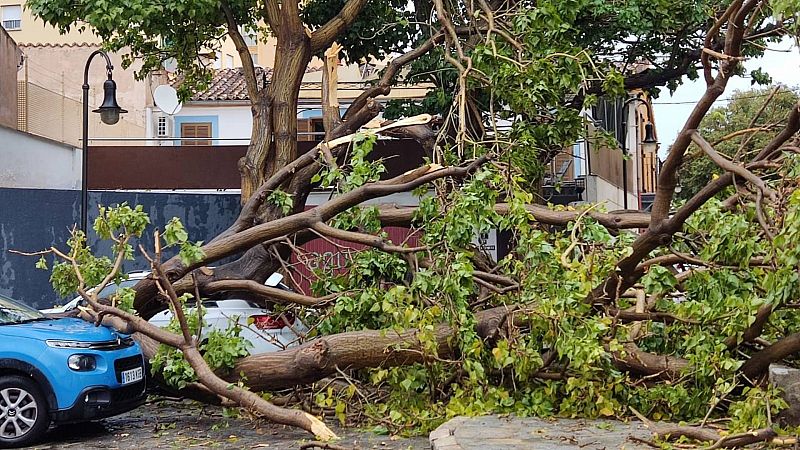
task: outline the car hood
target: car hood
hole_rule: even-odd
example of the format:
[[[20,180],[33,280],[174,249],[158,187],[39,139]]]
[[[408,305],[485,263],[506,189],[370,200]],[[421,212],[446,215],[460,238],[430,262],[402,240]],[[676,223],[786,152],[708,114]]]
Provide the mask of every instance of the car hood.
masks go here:
[[[102,342],[114,340],[119,336],[116,332],[109,328],[104,326],[97,327],[90,323],[81,319],[73,318],[62,318],[11,325],[0,325],[0,335],[24,337],[42,340],[51,339],[57,339],[90,342]]]

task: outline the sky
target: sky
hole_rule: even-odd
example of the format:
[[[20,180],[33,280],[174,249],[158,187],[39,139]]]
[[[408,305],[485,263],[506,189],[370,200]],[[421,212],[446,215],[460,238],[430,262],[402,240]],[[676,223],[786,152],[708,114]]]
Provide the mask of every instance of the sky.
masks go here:
[[[667,88],[662,89],[660,96],[652,102],[658,138],[660,143],[659,156],[664,159],[669,147],[673,142],[692,110],[694,102],[702,96],[706,86],[701,73],[699,79],[692,81],[684,79],[684,84],[679,87],[671,97]],[[782,83],[794,89],[800,89],[800,51],[789,38],[784,41],[771,45],[771,49],[761,58],[745,61],[746,73],[760,67],[772,77],[774,83]],[[714,106],[723,106],[735,90],[747,90],[751,88],[750,78],[735,77],[729,81],[725,91]]]

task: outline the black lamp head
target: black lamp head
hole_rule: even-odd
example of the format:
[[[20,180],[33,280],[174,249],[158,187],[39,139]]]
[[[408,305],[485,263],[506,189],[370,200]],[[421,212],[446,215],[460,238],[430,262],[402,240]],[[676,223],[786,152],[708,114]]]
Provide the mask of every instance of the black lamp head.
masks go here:
[[[657,142],[654,136],[654,128],[652,123],[649,122],[645,124],[645,136],[643,141],[641,142],[646,143],[657,143]]]
[[[648,122],[645,125],[645,135],[642,141],[642,149],[644,153],[652,155],[656,153],[658,145],[658,143],[654,135],[654,128],[652,123]]]
[[[119,106],[116,99],[116,85],[109,72],[109,78],[104,83],[104,99],[102,105],[92,112],[100,113],[101,121],[106,124],[111,125],[116,124],[119,120],[121,113],[127,113],[128,111]]]

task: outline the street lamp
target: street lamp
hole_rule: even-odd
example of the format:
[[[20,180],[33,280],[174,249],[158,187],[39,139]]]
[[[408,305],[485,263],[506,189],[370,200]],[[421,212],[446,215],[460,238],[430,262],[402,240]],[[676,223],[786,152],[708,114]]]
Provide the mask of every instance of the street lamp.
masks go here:
[[[623,159],[622,160],[623,196],[623,209],[628,210],[628,178],[626,157],[628,156],[627,149],[627,129],[628,105],[635,101],[641,102],[647,107],[648,121],[645,125],[645,137],[640,143],[644,154],[653,155],[656,153],[658,144],[654,136],[654,130],[652,122],[652,117],[651,104],[647,101],[638,96],[627,99],[623,104],[623,116],[625,119],[623,122],[623,138],[621,143]]]
[[[644,154],[649,155],[654,155],[657,151],[658,143],[654,136],[654,128],[652,122],[645,123],[645,135],[644,139],[641,144],[642,150]]]
[[[120,114],[129,112],[119,106],[116,99],[116,84],[112,78],[113,65],[107,54],[101,50],[95,50],[89,57],[86,63],[84,73],[84,81],[82,87],[83,92],[82,155],[82,177],[81,200],[81,229],[88,237],[88,181],[87,177],[88,167],[88,128],[89,94],[88,73],[91,62],[96,55],[101,54],[106,61],[107,80],[103,83],[104,99],[100,107],[91,112],[99,113],[102,122],[109,125],[116,124],[119,120]]]

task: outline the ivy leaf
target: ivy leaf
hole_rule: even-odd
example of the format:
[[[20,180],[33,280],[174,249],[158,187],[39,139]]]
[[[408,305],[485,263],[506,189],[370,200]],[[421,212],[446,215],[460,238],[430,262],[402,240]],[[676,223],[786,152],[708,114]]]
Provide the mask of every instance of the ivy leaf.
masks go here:
[[[184,244],[188,238],[188,233],[182,223],[178,218],[173,217],[167,224],[164,231],[163,236],[168,246],[179,244]]]
[[[675,276],[665,267],[655,265],[650,267],[646,275],[642,279],[645,290],[648,294],[664,294],[672,291],[677,287],[678,282]]]
[[[179,255],[183,264],[187,265],[191,265],[201,260],[205,257],[205,253],[202,249],[202,240],[195,243],[185,242],[180,247]]]

